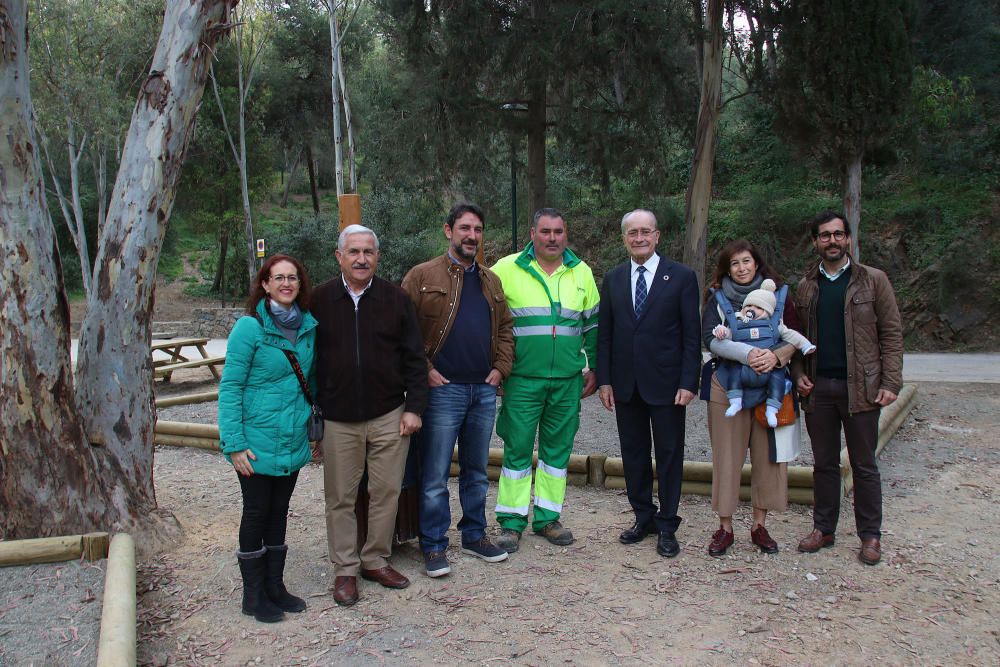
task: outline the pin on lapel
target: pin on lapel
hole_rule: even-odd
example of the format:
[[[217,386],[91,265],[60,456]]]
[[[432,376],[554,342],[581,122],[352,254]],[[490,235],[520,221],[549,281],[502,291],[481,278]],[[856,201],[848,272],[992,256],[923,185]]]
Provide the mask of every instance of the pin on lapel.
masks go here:
[[[663,278],[664,281],[668,281],[670,278],[670,276],[668,275],[664,275]]]

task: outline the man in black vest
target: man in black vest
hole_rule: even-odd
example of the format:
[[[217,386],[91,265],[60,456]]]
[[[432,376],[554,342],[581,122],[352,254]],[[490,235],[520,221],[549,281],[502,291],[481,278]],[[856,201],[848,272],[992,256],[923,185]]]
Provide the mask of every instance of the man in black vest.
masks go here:
[[[885,272],[852,260],[849,253],[851,237],[843,215],[827,211],[815,217],[810,231],[821,262],[799,282],[795,305],[808,338],[816,344],[818,352],[803,359],[799,354],[793,360],[792,370],[806,415],[806,423],[814,453],[814,530],[798,544],[798,551],[811,553],[833,545],[840,511],[840,434],[843,427],[854,480],[856,530],[862,544],[857,558],[867,565],[876,565],[882,556],[880,543],[882,515],[881,480],[875,456],[880,409],[894,402],[902,387],[902,363],[903,345],[901,321],[893,291]]]

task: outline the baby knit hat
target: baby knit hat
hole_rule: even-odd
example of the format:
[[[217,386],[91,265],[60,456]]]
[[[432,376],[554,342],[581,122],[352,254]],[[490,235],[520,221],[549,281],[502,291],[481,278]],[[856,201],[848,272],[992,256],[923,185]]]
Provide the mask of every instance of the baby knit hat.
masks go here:
[[[769,317],[773,315],[776,307],[776,299],[775,295],[776,285],[774,281],[770,279],[764,279],[759,288],[749,293],[745,298],[742,306],[753,305],[765,310]]]

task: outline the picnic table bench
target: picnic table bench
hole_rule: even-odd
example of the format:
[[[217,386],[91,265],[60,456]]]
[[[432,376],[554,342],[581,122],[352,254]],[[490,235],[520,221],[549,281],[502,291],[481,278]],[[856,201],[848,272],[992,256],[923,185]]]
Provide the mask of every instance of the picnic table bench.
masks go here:
[[[224,364],[225,356],[210,357],[205,347],[209,338],[193,337],[156,341],[151,346],[151,354],[158,352],[168,355],[167,358],[153,358],[155,377],[162,377],[165,382],[169,382],[174,371],[191,368],[208,367],[216,379],[220,379],[220,374],[216,366]],[[193,347],[201,357],[196,356],[190,352],[185,352],[185,348]]]

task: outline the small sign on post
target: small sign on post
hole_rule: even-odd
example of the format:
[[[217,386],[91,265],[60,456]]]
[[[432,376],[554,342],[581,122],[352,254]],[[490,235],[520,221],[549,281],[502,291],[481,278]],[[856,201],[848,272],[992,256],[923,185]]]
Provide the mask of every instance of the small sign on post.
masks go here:
[[[265,244],[264,239],[256,239],[256,254],[257,258],[263,258],[265,255]]]

